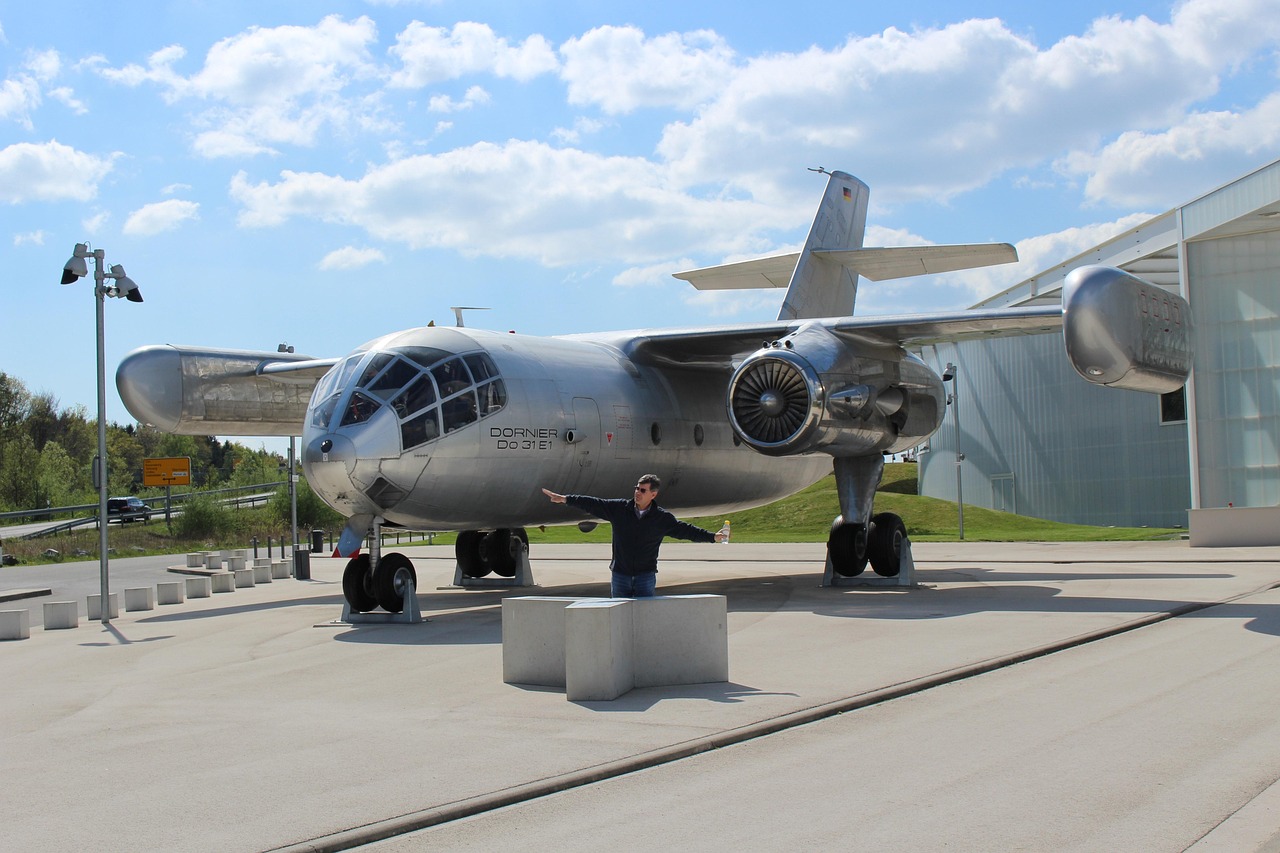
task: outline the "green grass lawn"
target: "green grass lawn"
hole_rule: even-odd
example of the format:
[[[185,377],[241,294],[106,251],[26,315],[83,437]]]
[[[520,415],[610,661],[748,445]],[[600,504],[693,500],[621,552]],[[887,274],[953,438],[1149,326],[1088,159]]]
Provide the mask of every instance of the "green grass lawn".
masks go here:
[[[734,542],[825,542],[833,519],[840,511],[833,476],[828,476],[805,490],[770,505],[729,515]],[[964,509],[965,541],[1081,541],[1152,540],[1181,537],[1181,529],[1097,527],[1059,523],[966,505]],[[912,541],[958,541],[958,509],[954,502],[917,495],[917,466],[913,463],[888,463],[875,500],[875,512],[893,512],[902,517]],[[587,535],[573,526],[528,530],[530,543],[610,542],[609,525],[603,524]],[[684,519],[707,529],[718,530],[725,517]],[[448,541],[438,536],[437,542]]]

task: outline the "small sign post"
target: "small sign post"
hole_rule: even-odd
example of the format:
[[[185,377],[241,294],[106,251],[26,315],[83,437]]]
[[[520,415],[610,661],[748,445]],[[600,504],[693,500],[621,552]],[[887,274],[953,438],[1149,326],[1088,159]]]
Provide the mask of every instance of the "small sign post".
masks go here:
[[[166,490],[165,511],[166,523],[171,524],[171,489],[174,485],[189,486],[191,482],[191,464],[190,457],[160,457],[143,459],[143,485],[147,487],[164,486]]]

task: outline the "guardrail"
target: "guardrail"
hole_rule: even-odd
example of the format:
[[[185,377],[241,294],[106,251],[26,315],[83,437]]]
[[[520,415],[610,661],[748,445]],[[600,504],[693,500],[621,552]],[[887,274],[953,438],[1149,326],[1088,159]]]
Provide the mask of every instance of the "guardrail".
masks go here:
[[[0,522],[29,520],[31,521],[50,520],[60,515],[73,515],[81,513],[97,513],[98,502],[87,504],[13,511],[0,513]],[[174,494],[169,498],[174,505],[196,495],[214,495],[249,492],[273,491],[283,486],[287,486],[287,481],[280,481],[238,487]],[[152,496],[140,499],[154,510],[163,508],[165,496]],[[240,501],[248,501],[253,505],[252,501],[258,500],[256,495],[248,498],[239,498]],[[271,498],[269,493],[262,501]]]

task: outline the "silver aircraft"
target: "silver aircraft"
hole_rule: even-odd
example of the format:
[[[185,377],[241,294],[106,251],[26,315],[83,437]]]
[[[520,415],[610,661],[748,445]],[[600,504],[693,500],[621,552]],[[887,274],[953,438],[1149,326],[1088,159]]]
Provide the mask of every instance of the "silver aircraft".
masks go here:
[[[869,189],[845,172],[827,172],[827,186],[802,252],[676,274],[702,289],[786,287],[776,322],[536,337],[461,327],[421,327],[380,336],[341,358],[161,345],[136,349],[118,366],[117,389],[138,421],[178,434],[301,435],[303,468],[313,490],[348,519],[336,551],[348,558],[343,591],[353,610],[401,610],[403,589],[417,577],[402,553],[359,552],[367,536],[387,526],[458,533],[457,566],[466,577],[512,576],[527,551],[526,526],[588,523],[580,512],[547,501],[541,487],[561,493],[628,494],[638,474],[653,471],[663,476],[663,505],[679,514],[718,515],[770,503],[810,485],[834,469],[840,510],[830,530],[827,555],[836,574],[856,576],[868,565],[886,577],[897,574],[905,529],[897,515],[871,511],[886,455],[917,447],[939,428],[945,410],[944,380],[913,352],[926,344],[1002,335],[1063,331],[1068,358],[1085,381],[1160,394],[1181,387],[1190,371],[1189,310],[1183,299],[1117,269],[1090,266],[1071,273],[1058,306],[853,318],[859,276],[879,280],[1016,261],[1010,244],[863,248]]]

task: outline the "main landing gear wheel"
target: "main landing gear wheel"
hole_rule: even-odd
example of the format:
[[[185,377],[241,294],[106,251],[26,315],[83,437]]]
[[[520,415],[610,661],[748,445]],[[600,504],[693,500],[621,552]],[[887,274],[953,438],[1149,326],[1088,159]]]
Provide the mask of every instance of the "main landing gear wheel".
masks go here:
[[[388,613],[399,613],[403,610],[405,593],[410,584],[416,589],[416,573],[411,561],[402,554],[393,552],[382,556],[373,574],[373,592],[379,605]]]
[[[376,608],[379,602],[374,593],[372,574],[370,570],[371,561],[367,554],[361,554],[351,559],[344,570],[343,579],[343,593],[352,610],[356,612],[367,612]]]
[[[514,577],[518,568],[520,556],[528,543],[527,534],[522,527],[515,529],[498,529],[484,535],[481,540],[479,550],[481,562],[492,569],[494,573],[502,577]]]
[[[867,545],[867,553],[875,574],[885,577],[895,577],[899,575],[903,550],[906,537],[905,525],[900,517],[892,513],[884,512],[871,517],[871,530]]]
[[[480,578],[489,574],[493,570],[484,563],[481,558],[480,546],[482,535],[480,531],[469,530],[459,532],[455,546],[455,554],[457,563],[465,576],[473,578]]]
[[[832,526],[828,542],[828,557],[835,574],[846,577],[857,576],[865,570],[868,558],[868,538],[866,526],[856,523],[845,523],[842,516],[836,519]]]

